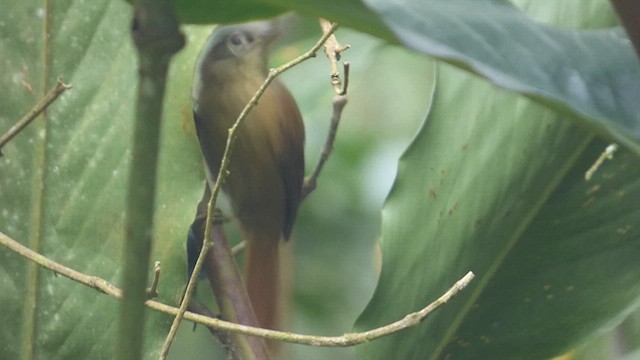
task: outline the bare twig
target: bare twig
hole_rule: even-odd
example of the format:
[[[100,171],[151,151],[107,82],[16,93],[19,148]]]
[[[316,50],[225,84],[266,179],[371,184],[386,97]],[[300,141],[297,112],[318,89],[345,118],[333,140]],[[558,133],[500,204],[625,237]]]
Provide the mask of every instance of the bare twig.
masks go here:
[[[234,256],[236,256],[245,250],[246,246],[246,241],[243,240],[237,244],[232,248],[232,252]]]
[[[338,128],[344,108],[347,103],[347,99],[346,94],[348,89],[349,79],[349,63],[344,61],[344,83],[342,83],[338,69],[338,63],[341,57],[341,53],[351,47],[348,45],[341,45],[333,33],[326,42],[324,51],[331,67],[331,83],[334,88],[336,95],[333,100],[333,110],[330,128],[319,158],[318,162],[311,174],[305,178],[302,189],[302,197],[303,199],[316,189],[317,185],[317,179],[325,163],[331,154],[337,133]],[[333,25],[328,20],[320,19],[320,24],[325,34]]]
[[[305,178],[302,189],[302,197],[303,199],[313,191],[314,191],[317,185],[317,179],[322,169],[333,149],[333,146],[343,110],[347,102],[347,97],[344,95],[336,95],[333,101],[333,113],[330,128],[325,143],[322,148],[319,160],[311,174],[311,175]]]
[[[154,298],[158,296],[157,287],[158,287],[161,269],[161,265],[159,261],[156,261],[154,265],[154,273],[151,286],[147,291],[147,296],[150,298]]]
[[[421,310],[407,315],[400,320],[393,323],[360,333],[348,333],[341,336],[316,336],[299,334],[270,330],[237,324],[190,312],[183,312],[184,319],[223,331],[239,333],[246,335],[253,336],[299,344],[326,347],[347,347],[371,341],[416,325],[422,322],[428,315],[447,302],[462,290],[473,280],[474,276],[473,272],[469,272],[459,280],[448,290],[436,300]],[[65,277],[92,288],[117,299],[122,299],[122,291],[105,280],[95,276],[87,275],[62,265],[41,255],[17,242],[0,231],[0,243],[26,258]],[[171,315],[177,316],[181,309],[151,300],[147,300],[144,304],[148,308]]]
[[[165,358],[169,348],[177,332],[180,323],[185,313],[195,288],[195,283],[205,261],[206,254],[211,246],[211,221],[214,210],[217,197],[226,176],[230,160],[230,155],[235,143],[237,130],[250,111],[257,105],[258,101],[271,83],[277,76],[291,68],[311,58],[315,57],[319,50],[327,40],[338,28],[338,24],[333,24],[329,30],[325,32],[318,42],[308,51],[289,62],[281,66],[274,69],[270,69],[269,74],[261,86],[243,109],[233,125],[230,129],[225,149],[215,183],[211,192],[211,197],[207,207],[207,217],[203,245],[197,260],[180,307],[180,309],[173,322],[164,344],[161,359]]]
[[[62,82],[61,78],[58,78],[55,87],[48,92],[35,106],[9,129],[0,139],[0,156],[2,156],[2,148],[21,131],[27,126],[41,113],[50,105],[65,91],[71,88],[72,86]]]
[[[348,86],[349,62],[343,63],[344,73],[344,86],[342,83],[338,69],[338,63],[341,57],[341,53],[350,48],[350,45],[341,45],[338,41],[334,34],[331,34],[324,45],[324,52],[330,63],[331,67],[331,82],[337,95],[346,95]],[[320,18],[320,26],[326,34],[334,25],[330,21]]]
[[[585,176],[585,181],[589,181],[605,160],[609,159],[609,160],[613,159],[613,154],[617,151],[619,146],[616,144],[611,144],[606,147],[605,151],[601,154],[590,168],[586,171]]]

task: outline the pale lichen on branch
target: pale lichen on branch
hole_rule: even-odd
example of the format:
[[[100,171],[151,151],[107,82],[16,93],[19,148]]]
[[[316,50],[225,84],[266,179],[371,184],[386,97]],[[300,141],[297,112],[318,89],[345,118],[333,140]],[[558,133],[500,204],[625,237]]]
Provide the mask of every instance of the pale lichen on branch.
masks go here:
[[[317,186],[317,180],[324,165],[332,152],[337,132],[342,116],[343,111],[346,105],[348,100],[346,95],[348,90],[349,78],[349,63],[344,61],[344,81],[341,80],[338,70],[338,63],[341,57],[341,53],[351,47],[348,45],[341,45],[338,41],[334,32],[331,32],[324,45],[324,52],[330,64],[331,70],[331,83],[336,94],[333,100],[333,110],[328,134],[320,154],[318,161],[311,174],[305,178],[302,190],[302,197],[304,198],[314,191]],[[324,19],[320,19],[320,25],[326,35],[336,25]]]
[[[609,160],[613,159],[614,153],[618,150],[619,146],[615,144],[608,145],[603,153],[601,153],[592,166],[586,171],[585,176],[585,180],[589,182],[595,173],[600,167],[605,160]]]
[[[348,89],[349,73],[349,62],[343,62],[344,76],[344,84],[340,77],[340,74],[338,70],[338,64],[341,58],[342,53],[351,47],[347,44],[343,45],[339,43],[334,33],[332,33],[324,44],[324,52],[330,63],[331,69],[331,83],[337,95],[346,95]],[[320,26],[326,34],[334,24],[325,19],[320,19]]]

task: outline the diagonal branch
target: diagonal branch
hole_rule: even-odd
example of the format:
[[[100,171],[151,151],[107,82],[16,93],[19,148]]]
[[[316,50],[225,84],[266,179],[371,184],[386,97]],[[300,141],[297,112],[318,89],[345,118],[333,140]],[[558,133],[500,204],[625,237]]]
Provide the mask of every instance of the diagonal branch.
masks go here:
[[[302,197],[303,199],[316,189],[317,185],[317,180],[324,165],[328,159],[332,151],[343,110],[347,103],[347,99],[346,95],[336,95],[333,101],[333,112],[329,131],[321,152],[319,159],[312,173],[304,179],[302,190]]]
[[[57,82],[54,88],[49,91],[35,106],[9,129],[0,139],[0,158],[2,155],[2,148],[35,119],[40,114],[44,111],[65,91],[71,88],[72,86],[62,82],[61,78],[58,78]]]
[[[338,70],[338,63],[341,57],[341,53],[351,47],[348,45],[341,45],[333,32],[326,41],[324,48],[325,54],[330,64],[331,70],[331,83],[336,94],[333,100],[333,110],[330,127],[327,137],[324,144],[318,161],[312,173],[304,179],[302,194],[303,199],[316,189],[317,185],[317,180],[322,169],[331,154],[344,108],[347,103],[347,93],[349,81],[349,63],[344,61],[344,84],[342,81]],[[328,20],[320,19],[320,26],[326,34],[335,24],[332,25]]]
[[[472,272],[468,272],[440,297],[424,308],[416,312],[410,313],[401,319],[393,323],[360,333],[349,333],[339,336],[316,336],[277,331],[237,324],[206,316],[188,312],[183,313],[183,318],[215,329],[298,344],[325,347],[348,347],[371,341],[417,325],[425,320],[427,316],[446,303],[468,285],[475,276]],[[62,265],[41,255],[17,242],[0,231],[0,243],[26,258],[65,277],[95,289],[117,299],[122,299],[122,291],[105,280],[95,276],[87,275]],[[149,308],[170,315],[177,316],[181,310],[175,307],[151,300],[147,300],[144,304]]]
[[[344,76],[344,84],[342,83],[338,69],[338,63],[341,57],[341,53],[349,49],[350,45],[347,44],[343,45],[339,43],[335,35],[332,33],[327,40],[325,44],[324,52],[330,63],[331,67],[331,82],[337,95],[346,95],[348,87],[349,71],[349,62],[343,62]],[[326,34],[334,24],[327,20],[320,18],[320,26]]]

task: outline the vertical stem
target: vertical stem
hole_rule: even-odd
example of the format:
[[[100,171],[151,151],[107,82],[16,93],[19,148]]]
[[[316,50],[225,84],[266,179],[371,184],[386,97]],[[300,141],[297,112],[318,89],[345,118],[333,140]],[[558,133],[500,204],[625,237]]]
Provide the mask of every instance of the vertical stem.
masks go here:
[[[127,351],[128,355],[120,359],[135,359],[140,358],[143,335],[145,290],[147,282],[147,271],[149,266],[153,227],[153,218],[155,182],[161,113],[159,109],[153,106],[142,89],[145,79],[142,75],[139,86],[138,103],[136,114],[137,119],[134,132],[133,158],[131,164],[127,208],[126,239],[124,250],[125,263],[123,284],[124,296],[124,301],[122,305],[120,328],[121,339],[130,344],[125,346],[121,343],[121,349]],[[147,79],[147,83],[159,90],[159,86],[163,85],[164,77],[151,80]],[[128,353],[127,349],[141,348],[133,353]],[[136,319],[134,324],[132,319]]]
[[[184,45],[184,39],[178,28],[178,23],[171,5],[168,1],[155,1],[144,0],[136,2],[132,28],[132,36],[138,51],[139,67],[139,78],[134,130],[134,140],[129,178],[127,203],[126,242],[124,247],[123,302],[121,306],[117,355],[120,360],[142,359],[144,320],[144,302],[153,232],[153,213],[155,202],[155,190],[158,150],[162,112],[162,105],[168,68],[171,57]]]

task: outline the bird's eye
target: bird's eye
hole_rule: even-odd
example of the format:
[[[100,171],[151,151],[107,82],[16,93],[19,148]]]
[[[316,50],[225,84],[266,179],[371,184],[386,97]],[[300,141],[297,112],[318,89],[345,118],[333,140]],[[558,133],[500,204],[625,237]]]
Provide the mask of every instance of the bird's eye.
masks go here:
[[[226,46],[231,53],[235,56],[238,57],[242,56],[250,51],[255,48],[254,42],[258,39],[248,32],[242,31],[237,31],[232,33],[227,37],[226,42]]]
[[[243,40],[243,35],[240,33],[234,33],[230,35],[229,40],[229,41],[232,45],[237,46],[241,45],[244,41]]]
[[[254,41],[254,37],[251,34],[242,32],[235,32],[230,35],[228,40],[230,44],[236,47],[243,45],[247,45],[252,43]]]

